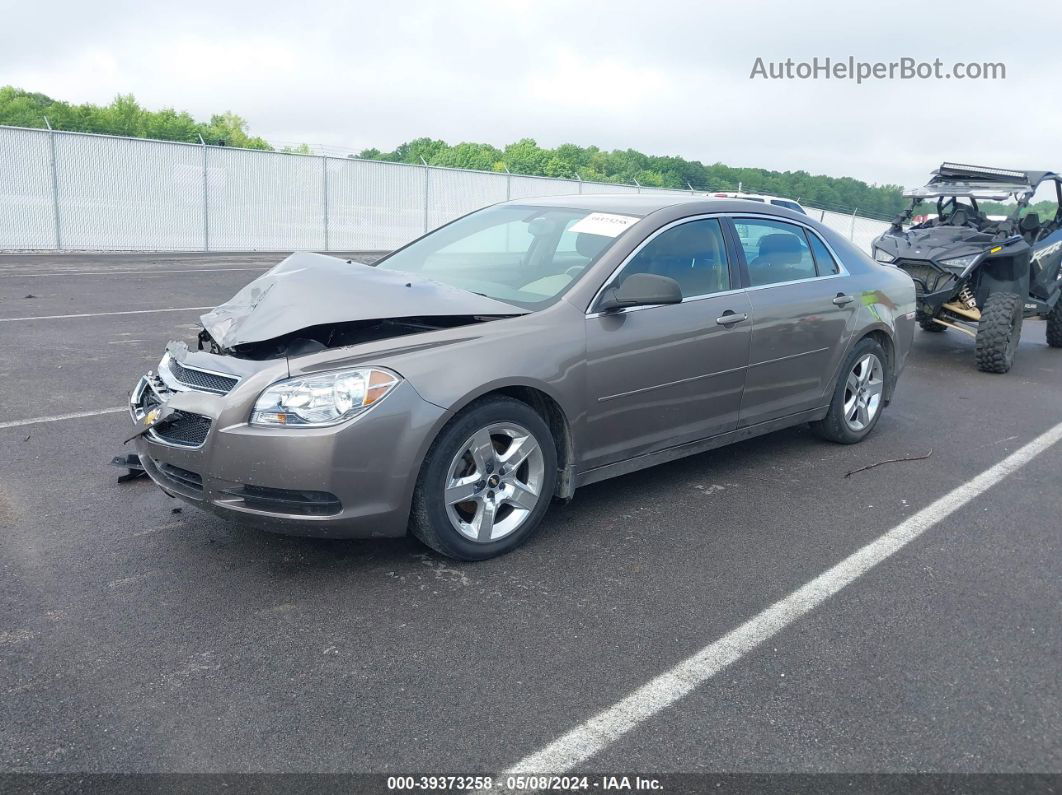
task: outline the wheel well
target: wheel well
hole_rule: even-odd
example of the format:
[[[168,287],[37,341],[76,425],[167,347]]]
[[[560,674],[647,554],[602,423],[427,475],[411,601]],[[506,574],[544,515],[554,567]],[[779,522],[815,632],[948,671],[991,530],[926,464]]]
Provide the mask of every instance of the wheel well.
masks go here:
[[[549,427],[557,449],[558,475],[555,496],[564,499],[569,499],[574,491],[574,452],[572,436],[568,420],[562,408],[553,398],[540,390],[527,386],[515,385],[498,389],[483,395],[478,399],[488,398],[495,395],[503,395],[523,402],[536,411],[546,422]]]
[[[885,354],[886,360],[885,364],[888,377],[886,380],[886,385],[884,398],[886,403],[891,399],[894,386],[896,380],[895,375],[895,367],[896,363],[894,343],[892,339],[885,331],[878,329],[869,332],[861,337],[856,343],[868,338],[875,340],[882,348]]]

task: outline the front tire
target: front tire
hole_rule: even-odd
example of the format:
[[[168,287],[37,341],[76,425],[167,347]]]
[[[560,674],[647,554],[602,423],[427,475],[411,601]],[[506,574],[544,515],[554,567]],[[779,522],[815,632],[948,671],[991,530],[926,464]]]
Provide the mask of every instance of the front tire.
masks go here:
[[[990,295],[981,311],[981,315],[976,336],[976,363],[979,371],[1002,374],[1008,372],[1011,368],[1020,338],[1023,319],[1023,299],[1019,294],[1001,292]]]
[[[822,438],[841,444],[853,444],[861,441],[873,430],[881,416],[885,401],[886,357],[880,344],[871,338],[864,338],[852,349],[846,360],[835,388],[828,413],[822,420],[811,423],[812,431]]]
[[[1062,348],[1062,298],[1055,305],[1047,317],[1046,340],[1049,346],[1056,348]]]
[[[515,399],[498,396],[475,402],[445,426],[426,456],[414,493],[410,519],[411,532],[429,547],[446,556],[467,561],[482,560],[507,553],[526,541],[537,527],[552,501],[557,475],[557,446],[544,419],[528,405]]]

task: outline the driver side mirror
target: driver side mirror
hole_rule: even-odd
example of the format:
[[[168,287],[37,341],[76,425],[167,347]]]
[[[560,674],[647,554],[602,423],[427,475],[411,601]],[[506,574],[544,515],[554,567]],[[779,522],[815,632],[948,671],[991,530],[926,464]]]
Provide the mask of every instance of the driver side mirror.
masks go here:
[[[603,294],[596,311],[608,312],[636,306],[677,304],[683,301],[681,289],[677,281],[671,278],[654,274],[636,273],[626,277],[618,287],[610,287]]]

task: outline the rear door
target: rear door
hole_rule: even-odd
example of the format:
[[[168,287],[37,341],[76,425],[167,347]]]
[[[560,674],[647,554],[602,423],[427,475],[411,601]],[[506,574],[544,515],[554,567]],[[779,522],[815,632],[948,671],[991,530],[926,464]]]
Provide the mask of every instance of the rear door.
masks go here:
[[[710,436],[736,428],[749,351],[752,326],[749,301],[728,252],[719,218],[700,218],[681,221],[659,230],[637,249],[606,284],[615,284],[634,273],[651,273],[676,279],[684,296],[681,304],[633,308],[605,313],[597,312],[592,304],[586,320],[588,389],[587,412],[581,469],[589,469]]]
[[[854,324],[857,296],[852,292],[851,279],[819,235],[809,227],[764,216],[736,217],[731,219],[740,244],[741,256],[754,320],[748,372],[740,409],[740,426],[753,425],[828,404],[833,379]]]

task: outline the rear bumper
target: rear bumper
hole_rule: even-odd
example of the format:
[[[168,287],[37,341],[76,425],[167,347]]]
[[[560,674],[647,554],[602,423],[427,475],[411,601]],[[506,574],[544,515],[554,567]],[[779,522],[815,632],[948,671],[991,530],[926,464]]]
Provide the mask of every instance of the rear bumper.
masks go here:
[[[294,429],[254,427],[243,421],[231,422],[234,410],[243,420],[247,415],[240,406],[233,410],[227,403],[231,397],[197,395],[193,410],[212,419],[204,441],[199,447],[175,446],[152,434],[138,437],[135,445],[149,477],[166,492],[200,508],[274,532],[296,535],[345,538],[402,536],[406,532],[411,499],[423,456],[446,411],[422,399],[408,383],[402,383],[383,401],[358,418],[334,428]],[[170,403],[180,403],[178,395]]]

